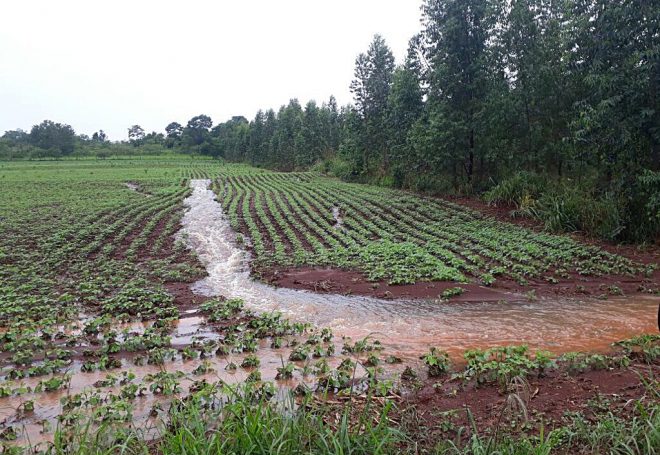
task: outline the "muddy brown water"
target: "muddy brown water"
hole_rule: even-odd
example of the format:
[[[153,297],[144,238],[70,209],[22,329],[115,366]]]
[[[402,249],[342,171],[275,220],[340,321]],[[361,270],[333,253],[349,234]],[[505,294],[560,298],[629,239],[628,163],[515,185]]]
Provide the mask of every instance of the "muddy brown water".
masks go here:
[[[415,300],[381,300],[367,297],[320,294],[305,291],[273,287],[251,279],[248,265],[249,255],[236,244],[234,232],[209,186],[209,180],[191,180],[193,192],[186,202],[189,209],[183,217],[183,229],[190,247],[197,253],[208,272],[208,277],[195,284],[193,290],[207,296],[221,295],[242,298],[248,307],[257,311],[280,311],[288,318],[330,328],[337,334],[358,338],[371,335],[383,342],[389,352],[406,359],[415,359],[430,346],[436,346],[458,356],[467,349],[526,343],[532,348],[546,349],[555,353],[574,351],[607,351],[612,342],[645,332],[655,332],[658,297],[648,296],[605,300],[543,299],[528,301],[522,296],[510,294],[510,302],[461,303]]]
[[[58,426],[58,418],[64,411],[62,400],[75,394],[92,395],[109,403],[111,395],[119,396],[121,388],[119,384],[103,388],[95,384],[111,375],[121,378],[122,372],[132,372],[135,376],[131,383],[143,385],[147,389],[145,394],[129,402],[133,407],[130,421],[148,437],[156,437],[162,429],[162,417],[166,416],[169,402],[186,395],[194,381],[205,380],[210,383],[221,381],[227,384],[237,384],[244,381],[255,368],[240,368],[241,361],[249,354],[242,353],[219,357],[213,356],[206,358],[210,371],[203,374],[196,374],[192,371],[202,363],[200,359],[167,361],[162,365],[134,365],[131,359],[123,359],[121,368],[105,371],[81,372],[81,361],[72,362],[69,368],[54,376],[69,375],[71,380],[67,388],[50,392],[30,393],[0,398],[0,429],[10,425],[16,430],[18,437],[12,444],[27,446],[42,446],[53,441],[55,430]],[[303,374],[303,366],[312,366],[316,359],[306,362],[294,362],[298,368],[290,379],[276,380],[277,368],[287,363],[292,347],[272,348],[269,340],[261,340],[257,354],[260,360],[259,371],[264,381],[274,381],[280,394],[278,400],[281,406],[291,406],[290,399],[284,392],[302,383],[313,389],[317,378],[312,374]],[[172,335],[172,346],[188,344],[195,340],[217,339],[217,335],[205,322],[204,317],[192,316],[180,320]],[[162,372],[183,373],[180,382],[181,391],[173,395],[156,395],[148,390],[150,383],[145,377]],[[49,378],[45,376],[12,381],[3,381],[2,385],[12,388],[29,387],[33,389],[40,381]],[[151,322],[116,324],[113,329],[140,333],[149,326]],[[25,401],[34,401],[34,411],[24,414],[19,411]],[[342,356],[327,357],[329,368],[336,368],[341,362]],[[78,410],[87,415],[92,415],[94,407],[83,407]],[[359,365],[355,371],[356,377],[365,376],[365,370]],[[150,413],[155,404],[161,407],[156,416]],[[400,372],[404,365],[396,365],[393,372]],[[301,343],[305,339],[300,337],[287,337],[288,341],[295,338]],[[341,350],[340,340],[335,341],[337,351]],[[231,363],[238,365],[236,369],[226,368]]]
[[[182,360],[170,361],[161,366],[150,365],[138,366],[132,365],[130,361],[123,361],[121,369],[109,371],[85,373],[80,373],[80,365],[77,361],[70,367],[71,382],[67,389],[50,392],[32,393],[0,399],[0,421],[5,425],[13,425],[19,433],[19,439],[15,442],[25,445],[52,441],[57,423],[57,418],[63,411],[61,400],[76,393],[98,393],[100,397],[107,397],[111,394],[118,395],[121,386],[105,387],[94,387],[95,382],[105,379],[110,373],[119,377],[122,371],[130,371],[137,375],[133,383],[149,386],[144,380],[145,376],[163,371],[172,373],[181,372],[185,374],[181,381],[181,393],[172,396],[154,395],[150,391],[132,401],[133,408],[131,421],[141,428],[159,425],[158,417],[149,416],[154,404],[159,403],[162,409],[167,409],[167,403],[176,397],[185,396],[193,381],[204,379],[211,383],[221,380],[228,384],[234,384],[244,381],[253,369],[238,368],[230,371],[225,369],[229,362],[235,362],[238,366],[246,355],[231,355],[225,358],[211,357],[207,359],[214,371],[203,375],[195,375],[191,372],[201,363],[197,360],[183,361]],[[288,349],[272,349],[264,343],[258,353],[261,363],[260,370],[263,380],[274,381],[283,390],[293,388],[298,382],[305,382],[311,387],[314,382],[315,376],[302,377],[297,371],[293,379],[282,381],[275,381],[277,370],[288,357]],[[34,400],[35,411],[22,416],[18,411],[24,401]],[[35,387],[41,378],[31,378],[21,381],[14,381],[14,386],[21,385]],[[339,359],[333,359],[329,364],[334,367],[339,363]],[[44,432],[43,422],[47,422],[48,430]],[[90,410],[83,406],[82,412]]]

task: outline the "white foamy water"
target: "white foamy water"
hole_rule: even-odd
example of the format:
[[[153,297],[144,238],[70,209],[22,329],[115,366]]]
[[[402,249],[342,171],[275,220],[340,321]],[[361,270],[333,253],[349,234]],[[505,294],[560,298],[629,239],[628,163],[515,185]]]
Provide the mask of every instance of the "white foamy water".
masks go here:
[[[655,331],[657,305],[660,300],[656,297],[640,297],[602,301],[549,300],[544,298],[534,302],[478,303],[445,303],[417,300],[380,300],[366,297],[325,294],[273,287],[251,279],[248,266],[249,255],[236,244],[235,235],[207,180],[191,180],[193,193],[185,202],[189,209],[183,217],[183,230],[189,245],[198,255],[208,272],[208,277],[196,283],[192,289],[201,295],[235,297],[243,299],[248,308],[259,311],[281,311],[286,318],[332,328],[336,334],[357,338],[372,335],[403,357],[413,358],[433,345],[457,354],[469,348],[526,343],[533,347],[559,352],[578,350],[605,350],[611,342],[637,334]]]

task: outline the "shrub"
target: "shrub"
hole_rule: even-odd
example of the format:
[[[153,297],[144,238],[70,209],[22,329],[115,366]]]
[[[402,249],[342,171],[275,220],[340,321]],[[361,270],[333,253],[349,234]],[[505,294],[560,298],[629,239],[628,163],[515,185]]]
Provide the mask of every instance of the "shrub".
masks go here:
[[[521,211],[543,222],[547,230],[554,232],[571,232],[580,231],[592,236],[608,240],[614,240],[624,230],[624,224],[621,212],[621,201],[609,192],[603,198],[598,198],[586,192],[581,191],[574,187],[562,186],[556,190],[544,194],[532,205]]]
[[[502,181],[485,193],[484,198],[488,203],[497,204],[501,204],[523,208],[532,205],[537,198],[546,190],[547,183],[545,178],[533,173],[523,171],[518,173],[511,177]]]

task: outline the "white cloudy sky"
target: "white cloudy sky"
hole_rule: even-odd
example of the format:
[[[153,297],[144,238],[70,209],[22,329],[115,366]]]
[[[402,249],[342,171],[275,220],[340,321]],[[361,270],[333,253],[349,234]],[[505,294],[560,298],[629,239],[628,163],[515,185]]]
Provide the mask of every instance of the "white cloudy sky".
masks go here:
[[[341,105],[351,101],[349,86],[356,54],[365,51],[375,32],[383,35],[399,62],[403,59],[409,38],[419,30],[420,0],[222,0],[154,1],[134,0],[94,1],[11,0],[0,3],[0,136],[5,130],[19,128],[28,130],[33,124],[48,119],[71,124],[77,132],[89,134],[103,128],[113,140],[125,139],[128,125],[138,123],[148,130],[162,131],[169,121],[184,122],[201,112],[210,115],[215,122],[224,121],[235,114],[252,118],[258,108],[277,108],[295,96],[303,103],[310,99],[325,100],[333,93]]]

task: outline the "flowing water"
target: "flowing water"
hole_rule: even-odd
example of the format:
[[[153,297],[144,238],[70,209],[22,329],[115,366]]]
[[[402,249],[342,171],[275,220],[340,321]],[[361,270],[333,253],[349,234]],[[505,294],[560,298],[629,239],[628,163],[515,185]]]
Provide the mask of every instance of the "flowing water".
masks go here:
[[[280,311],[288,318],[330,328],[337,334],[356,338],[371,335],[380,340],[393,353],[406,359],[414,359],[433,345],[446,350],[455,356],[470,348],[523,343],[557,353],[580,350],[589,351],[606,351],[612,342],[644,332],[655,332],[658,297],[617,298],[604,301],[589,301],[546,299],[526,302],[518,297],[511,302],[495,303],[440,303],[436,301],[408,300],[381,300],[367,297],[335,295],[273,287],[251,279],[248,265],[249,255],[234,242],[235,234],[209,186],[209,180],[191,180],[193,192],[185,202],[189,209],[183,217],[183,231],[191,248],[196,252],[207,269],[208,277],[196,283],[192,290],[203,295],[243,298],[247,307],[260,311]]]

